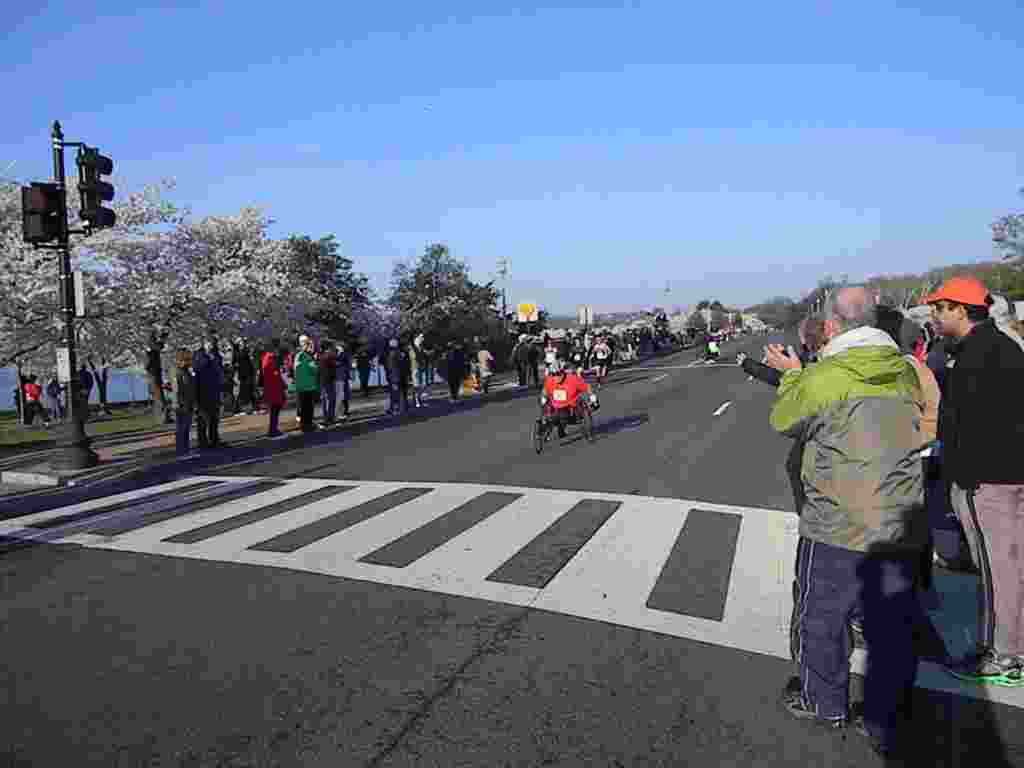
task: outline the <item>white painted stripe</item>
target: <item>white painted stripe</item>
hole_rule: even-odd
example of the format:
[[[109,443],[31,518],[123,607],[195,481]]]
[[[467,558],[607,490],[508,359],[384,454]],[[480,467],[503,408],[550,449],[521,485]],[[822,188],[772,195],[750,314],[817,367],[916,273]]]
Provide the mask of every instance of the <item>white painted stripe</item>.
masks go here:
[[[713,414],[713,416],[719,416],[731,405],[731,401],[727,401],[721,405]]]
[[[787,534],[792,527],[787,525],[792,516],[785,512],[766,510],[743,517],[737,541],[723,619],[724,623],[751,633],[756,632],[764,637],[760,642],[772,646],[784,630],[788,632],[788,622],[791,606],[792,558],[787,557],[791,546],[795,549],[795,540],[792,544]]]
[[[668,374],[664,374],[651,379],[651,383],[656,383],[665,379],[668,378]]]

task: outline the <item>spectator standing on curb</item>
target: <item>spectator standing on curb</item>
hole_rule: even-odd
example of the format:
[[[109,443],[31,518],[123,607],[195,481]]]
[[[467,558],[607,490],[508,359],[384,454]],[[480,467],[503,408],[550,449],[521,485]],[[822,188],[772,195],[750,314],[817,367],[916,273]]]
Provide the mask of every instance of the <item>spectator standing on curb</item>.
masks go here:
[[[410,402],[409,395],[412,382],[412,375],[411,362],[409,350],[411,345],[402,346],[400,342],[399,350],[400,354],[399,379],[399,383],[403,412],[408,413],[410,406]]]
[[[410,350],[410,361],[415,379],[415,407],[422,407],[429,387],[433,382],[433,350],[426,345],[424,334],[418,333]]]
[[[350,412],[352,360],[343,343],[339,342],[336,347],[336,368],[337,374],[335,386],[335,403],[340,400],[342,404],[342,419],[348,419]]]
[[[271,343],[271,349],[263,354],[261,361],[261,375],[263,382],[263,397],[269,413],[268,437],[275,438],[283,435],[279,428],[280,413],[287,400],[285,383],[281,373],[280,361],[282,354],[279,341],[275,338]]]
[[[316,429],[314,421],[314,400],[319,387],[319,378],[317,362],[314,357],[314,350],[312,338],[303,334],[299,338],[299,353],[294,357],[295,383],[295,389],[298,401],[298,418],[302,432],[309,432]]]
[[[200,450],[220,447],[219,422],[223,389],[223,365],[215,335],[210,334],[204,342],[203,347],[194,354],[192,362],[197,391],[197,433]]]
[[[235,343],[235,347],[232,355],[238,378],[238,394],[236,399],[235,410],[236,415],[244,409],[249,416],[254,412],[256,399],[255,394],[255,369],[252,355],[244,339],[238,336]]]
[[[24,407],[24,422],[27,426],[33,423],[35,415],[39,414],[44,427],[48,427],[50,423],[48,416],[41,403],[42,395],[42,387],[38,384],[36,375],[29,375],[26,379],[25,383],[23,387],[25,406]]]
[[[223,363],[223,370],[222,409],[221,415],[226,416],[237,412],[237,403],[235,393],[235,373],[233,365],[229,363]]]
[[[175,448],[176,456],[181,457],[190,455],[190,436],[197,397],[195,380],[191,369],[192,361],[192,354],[187,348],[180,348],[176,354],[176,433]]]
[[[921,390],[921,397],[917,404],[921,410],[921,448],[930,451],[936,439],[940,393],[934,374],[916,353],[924,336],[923,329],[894,308],[879,306],[877,327],[887,332],[897,343],[906,360],[913,365]],[[929,523],[927,543],[922,552],[919,574],[921,589],[931,590],[934,548],[932,530],[945,528],[944,509],[941,499],[934,499],[931,491],[934,487],[933,476],[939,472],[928,455],[922,455],[922,468],[925,479],[925,505],[929,514]],[[927,592],[931,607],[937,607],[935,593]]]
[[[485,345],[481,344],[477,353],[478,367],[481,387],[484,394],[489,393],[489,381],[493,374],[493,370],[494,358],[491,352],[487,349]]]
[[[91,396],[91,392],[95,382],[93,376],[84,363],[80,367],[79,372],[81,409],[83,420],[88,422],[89,412],[89,404]]]
[[[368,344],[362,344],[359,349],[356,355],[357,366],[360,382],[361,391],[364,398],[369,398],[369,381],[372,362],[372,355]]]
[[[402,355],[397,338],[391,338],[388,342],[388,351],[384,356],[384,361],[388,386],[389,397],[388,414],[394,416],[400,415],[404,410],[401,406],[403,399],[403,389],[402,385],[403,373],[403,364]]]
[[[324,426],[329,426],[335,423],[337,396],[337,383],[339,374],[338,357],[332,342],[324,339],[320,353],[317,358],[321,398],[321,407]]]
[[[455,340],[448,343],[446,359],[446,378],[450,393],[450,402],[455,403],[459,397],[459,393],[466,375],[466,359],[463,350]]]
[[[65,411],[63,399],[63,387],[58,379],[57,374],[54,373],[47,385],[46,391],[52,405],[52,418],[62,422],[65,420]]]
[[[845,287],[826,300],[824,315],[825,343],[818,362],[804,369],[797,360],[770,348],[766,363],[784,372],[770,419],[776,431],[803,437],[803,507],[800,520],[798,647],[799,690],[786,686],[783,699],[786,710],[795,717],[841,729],[847,720],[851,636],[847,629],[850,619],[862,618],[866,640],[872,650],[870,671],[865,682],[864,718],[855,724],[877,754],[895,753],[918,666],[913,632],[919,609],[913,587],[925,529],[920,443],[919,387],[914,369],[902,356],[894,340],[876,327],[875,298],[863,287]]]
[[[970,276],[949,278],[936,292],[924,297],[943,336],[956,341],[954,364],[947,372],[939,428],[942,444],[942,459],[952,484],[951,501],[965,531],[971,555],[981,575],[978,603],[977,645],[965,658],[950,666],[950,672],[959,678],[975,682],[1014,686],[1024,685],[1024,561],[1021,550],[1024,539],[1024,470],[1018,449],[1024,430],[1024,417],[1019,398],[1024,389],[1024,350],[988,316],[993,300],[984,284]]]

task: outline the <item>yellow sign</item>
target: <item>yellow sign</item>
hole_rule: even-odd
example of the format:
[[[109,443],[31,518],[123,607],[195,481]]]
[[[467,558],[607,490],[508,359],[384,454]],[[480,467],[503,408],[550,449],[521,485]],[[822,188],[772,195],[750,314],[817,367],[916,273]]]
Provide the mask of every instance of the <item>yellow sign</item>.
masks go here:
[[[517,306],[517,320],[522,323],[529,322],[535,322],[539,320],[538,305],[531,303],[519,303]]]

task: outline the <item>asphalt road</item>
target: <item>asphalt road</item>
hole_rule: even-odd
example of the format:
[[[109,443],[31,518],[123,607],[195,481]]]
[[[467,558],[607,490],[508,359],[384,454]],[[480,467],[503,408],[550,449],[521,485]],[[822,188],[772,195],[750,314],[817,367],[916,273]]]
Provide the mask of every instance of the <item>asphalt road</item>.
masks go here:
[[[790,444],[766,423],[773,391],[729,366],[695,366],[692,350],[618,371],[602,392],[595,444],[584,443],[575,429],[537,455],[529,440],[537,393],[508,389],[452,406],[439,401],[405,419],[387,419],[235,451],[217,462],[191,463],[122,485],[32,497],[31,503],[0,505],[8,547],[0,557],[0,661],[2,765],[193,766],[729,766],[884,765],[855,732],[837,735],[791,719],[779,707],[779,693],[789,674],[785,625],[795,521],[783,460]],[[1024,691],[966,692],[923,670],[914,708],[913,757],[908,766],[1024,765]],[[969,606],[969,581],[943,576],[945,612]],[[764,343],[758,339],[725,346],[724,358]],[[25,530],[39,538],[27,547]]]

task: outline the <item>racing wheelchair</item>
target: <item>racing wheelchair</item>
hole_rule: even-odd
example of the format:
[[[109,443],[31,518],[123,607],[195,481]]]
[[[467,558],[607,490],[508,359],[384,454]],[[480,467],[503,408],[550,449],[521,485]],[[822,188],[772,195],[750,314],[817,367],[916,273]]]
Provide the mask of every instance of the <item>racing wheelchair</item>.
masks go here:
[[[593,411],[599,407],[596,395],[592,394],[580,394],[575,405],[560,410],[568,411],[565,415],[567,424],[580,426],[583,435],[587,442],[591,443],[595,442],[593,422]],[[531,428],[531,439],[536,453],[540,454],[551,436],[552,431],[558,429],[559,425],[560,414],[546,398],[542,395],[541,412]]]

